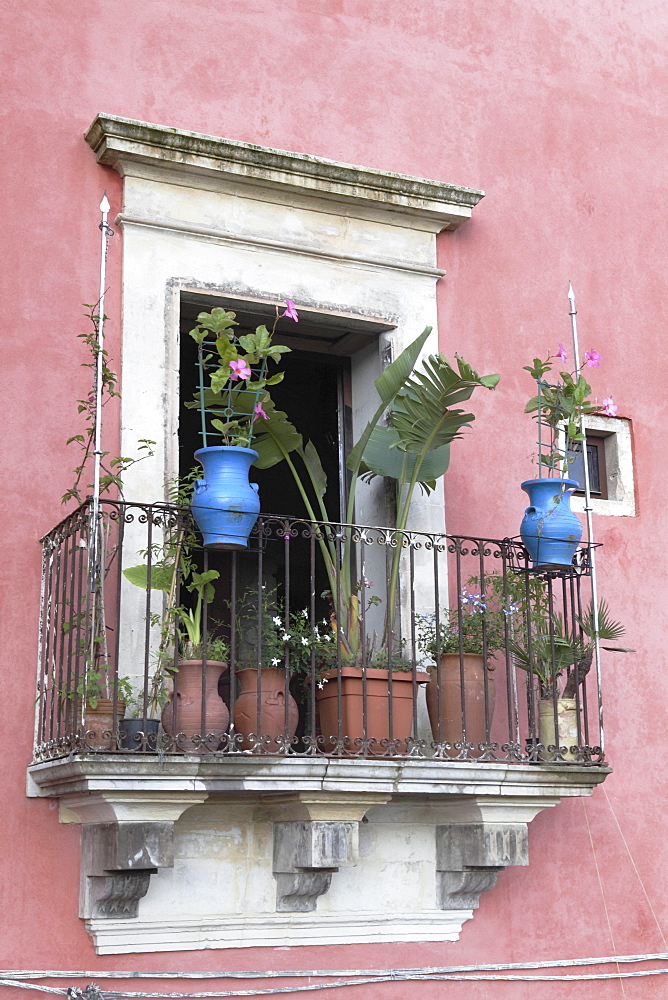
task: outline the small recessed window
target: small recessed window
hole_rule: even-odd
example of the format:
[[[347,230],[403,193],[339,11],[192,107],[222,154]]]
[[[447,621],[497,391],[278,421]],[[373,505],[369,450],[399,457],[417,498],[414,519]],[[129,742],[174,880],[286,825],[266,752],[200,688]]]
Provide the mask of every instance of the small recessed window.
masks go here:
[[[587,434],[586,447],[590,494],[601,499],[608,499],[608,488],[605,455],[605,438],[597,435]],[[568,449],[569,465],[568,472],[569,478],[576,480],[580,485],[579,489],[575,491],[577,495],[584,495],[584,488],[585,484],[582,442],[576,442]]]
[[[627,419],[596,414],[585,417],[586,441],[586,450],[590,481],[591,509],[595,514],[626,516],[636,516],[632,447],[631,422]],[[584,474],[582,444],[574,441],[569,449],[569,456],[572,460],[569,469],[569,477],[579,482],[581,488],[576,490],[572,502],[572,509],[581,513],[584,509]]]

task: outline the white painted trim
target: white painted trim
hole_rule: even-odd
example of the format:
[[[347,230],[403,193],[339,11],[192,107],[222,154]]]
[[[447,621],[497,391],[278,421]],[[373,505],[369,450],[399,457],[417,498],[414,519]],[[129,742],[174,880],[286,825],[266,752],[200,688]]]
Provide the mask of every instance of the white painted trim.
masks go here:
[[[458,940],[462,925],[473,916],[473,909],[444,911],[433,909],[417,913],[393,914],[364,911],[352,914],[302,913],[269,913],[251,916],[222,914],[210,915],[205,918],[180,918],[172,913],[166,921],[94,919],[86,921],[86,928],[93,938],[97,954],[150,953],[156,952],[202,950],[224,948],[279,947]]]

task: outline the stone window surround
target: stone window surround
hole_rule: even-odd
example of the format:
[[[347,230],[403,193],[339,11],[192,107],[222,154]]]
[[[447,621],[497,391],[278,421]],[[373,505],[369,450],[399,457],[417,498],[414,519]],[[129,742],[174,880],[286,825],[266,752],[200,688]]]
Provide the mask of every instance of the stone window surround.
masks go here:
[[[591,506],[593,514],[620,516],[636,516],[635,492],[632,447],[632,429],[630,420],[622,417],[611,417],[600,414],[593,414],[585,417],[585,429],[604,439],[606,474],[608,494],[607,499],[591,497]],[[574,511],[581,513],[585,510],[585,497],[575,495],[572,499],[571,506]]]

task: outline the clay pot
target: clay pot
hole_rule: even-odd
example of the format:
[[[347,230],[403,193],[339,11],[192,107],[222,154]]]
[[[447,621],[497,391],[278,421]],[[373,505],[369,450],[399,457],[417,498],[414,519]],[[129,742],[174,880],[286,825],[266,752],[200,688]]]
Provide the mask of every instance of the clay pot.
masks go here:
[[[189,752],[199,752],[203,750],[217,750],[225,737],[229,722],[229,710],[218,693],[218,682],[222,673],[227,670],[227,664],[220,661],[207,661],[203,680],[203,660],[180,660],[178,672],[175,678],[175,689],[162,713],[162,722],[165,733],[173,737],[183,734],[177,741],[177,748]],[[202,740],[207,737],[206,746],[202,746]]]
[[[555,738],[554,704],[552,699],[540,699],[538,703],[539,721],[539,741],[546,748],[538,753],[541,760],[553,760],[554,754],[547,750],[547,746],[566,746],[566,751],[561,758],[566,761],[577,761],[577,753],[572,752],[570,748],[579,744],[578,735],[578,724],[576,698],[557,698],[557,725],[558,739]]]
[[[282,753],[286,738],[291,740],[297,729],[299,714],[297,704],[293,697],[287,692],[287,727],[286,722],[286,671],[279,668],[264,668],[258,671],[254,668],[246,668],[236,672],[240,687],[240,692],[234,701],[233,710],[234,731],[243,738],[234,745],[243,750],[252,750],[260,740],[269,737],[269,742],[263,742],[262,746],[267,753]]]
[[[412,735],[414,711],[413,673],[408,671],[392,671],[391,721],[390,716],[390,673],[388,669],[366,668],[366,721],[363,688],[363,671],[357,667],[342,667],[340,671],[341,681],[341,699],[336,670],[330,670],[324,675],[325,685],[317,690],[321,732],[324,739],[325,752],[332,751],[339,736],[338,716],[340,703],[341,721],[341,737],[349,739],[346,748],[353,753],[360,752],[361,745],[354,742],[366,736],[377,741],[368,751],[372,754],[388,754],[387,746],[382,746],[381,741],[390,739],[390,729],[393,741],[400,740],[399,746],[390,752],[402,754],[407,752],[407,739]],[[418,670],[417,681],[422,684],[428,680],[428,674]]]
[[[460,657],[458,653],[441,654],[440,669],[431,668],[427,688],[427,707],[434,740],[440,743],[446,741],[452,745],[463,740]],[[463,653],[464,674],[466,742],[475,744],[476,749],[470,753],[475,756],[481,755],[477,744],[489,742],[486,727],[485,669],[482,655]],[[490,729],[494,707],[495,687],[490,665],[487,669],[487,701]],[[457,756],[460,751],[453,749],[450,755]],[[439,708],[439,685],[440,689],[440,713]]]
[[[84,728],[86,736],[86,741],[89,746],[96,749],[102,749],[115,750],[117,745],[116,735],[113,731],[114,715],[114,702],[109,699],[99,699],[96,709],[87,704],[85,710]],[[116,705],[116,729],[124,716],[126,706],[124,702],[118,701]]]

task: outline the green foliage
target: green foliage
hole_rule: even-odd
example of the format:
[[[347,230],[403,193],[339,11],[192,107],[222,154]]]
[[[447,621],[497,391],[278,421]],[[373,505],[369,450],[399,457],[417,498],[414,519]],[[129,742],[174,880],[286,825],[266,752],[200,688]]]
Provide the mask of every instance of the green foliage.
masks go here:
[[[447,653],[461,653],[491,656],[498,650],[504,647],[510,624],[509,620],[517,609],[517,605],[499,593],[501,578],[494,573],[485,579],[481,588],[478,576],[471,578],[467,587],[463,587],[456,606],[439,611],[438,622],[435,613],[415,615],[418,648],[435,658],[439,655]]]
[[[481,376],[458,355],[456,369],[441,355],[432,355],[416,370],[420,352],[431,331],[428,326],[383,372],[375,382],[379,400],[376,411],[348,456],[347,464],[352,473],[346,506],[346,523],[354,522],[357,479],[383,476],[394,480],[397,488],[397,514],[395,527],[399,532],[405,529],[415,487],[419,486],[428,494],[448,468],[450,444],[475,417],[456,405],[469,399],[477,387],[493,389],[499,381],[499,375]],[[260,454],[259,467],[268,468],[285,459],[300,492],[308,515],[312,520],[332,521],[324,504],[327,481],[318,452],[310,441],[304,446],[301,436],[283,411],[267,410],[269,419],[263,424],[256,446]],[[343,655],[355,657],[360,653],[359,595],[351,576],[350,545],[343,546],[343,564],[337,568],[334,543],[319,539],[332,594],[338,595],[333,610]],[[393,619],[401,546],[393,550],[383,643],[386,647],[393,642]],[[383,424],[386,415],[390,426]]]
[[[540,444],[539,455],[539,476],[541,464],[550,474],[567,475],[569,463],[573,460],[568,457],[569,441],[584,441],[584,436],[581,431],[581,417],[598,411],[602,408],[589,400],[592,389],[582,374],[575,378],[570,372],[559,372],[561,381],[554,383],[547,382],[546,377],[551,372],[555,358],[549,356],[545,361],[534,357],[532,365],[523,367],[537,383],[537,394],[527,402],[524,412],[533,414],[538,423]],[[562,429],[565,435],[565,448],[559,448],[559,433]],[[543,440],[542,430],[544,426],[547,431],[547,439]]]
[[[210,313],[202,312],[197,317],[197,326],[189,332],[197,345],[201,378],[200,387],[192,401],[185,403],[187,407],[200,410],[202,424],[203,444],[207,445],[207,420],[226,445],[250,447],[254,437],[256,422],[261,426],[264,418],[257,411],[258,406],[266,411],[270,401],[268,387],[278,384],[283,378],[282,371],[269,375],[267,369],[268,361],[279,363],[282,355],[291,351],[288,347],[272,343],[277,321],[281,316],[278,311],[271,331],[263,324],[257,327],[254,333],[236,336],[233,328],[237,326],[236,313],[215,307]],[[236,376],[234,365],[241,366],[242,375]],[[209,385],[204,385],[204,372],[208,373]]]
[[[592,663],[595,639],[594,606],[590,603],[584,615],[576,618],[576,624],[572,629],[567,626],[562,616],[557,614],[551,620],[548,611],[546,585],[544,581],[536,580],[533,584],[541,584],[545,591],[543,602],[528,615],[523,612],[515,636],[510,645],[516,665],[537,677],[541,697],[551,697],[555,686],[561,689],[560,697],[575,697],[577,688],[586,678]],[[625,628],[621,623],[612,619],[607,603],[601,599],[598,608],[598,636],[604,643],[615,642],[625,634]],[[613,652],[633,652],[633,650],[616,646],[602,645],[603,649]]]
[[[313,664],[317,677],[335,660],[336,646],[330,623],[325,619],[318,623],[311,622],[307,609],[287,614],[282,601],[278,598],[275,590],[263,591],[259,597],[256,589],[248,589],[235,605],[235,627],[238,638],[238,659],[235,666],[237,670],[252,668],[285,668],[292,674],[309,675]]]
[[[61,689],[60,694],[69,701],[77,700],[95,710],[102,699],[111,699],[115,697],[118,702],[128,703],[133,697],[132,687],[128,677],[114,677],[112,668],[106,663],[97,663],[85,671],[85,676],[80,677],[76,685]]]
[[[77,412],[84,415],[85,428],[84,433],[74,434],[67,439],[66,445],[77,444],[83,452],[82,459],[73,471],[74,481],[60,499],[63,504],[73,500],[82,503],[86,494],[93,490],[93,483],[84,481],[93,474],[90,468],[94,461],[93,451],[94,447],[96,422],[96,392],[98,359],[101,355],[101,396],[103,408],[112,398],[119,398],[116,373],[110,368],[107,350],[99,350],[99,330],[100,316],[97,311],[99,303],[85,305],[86,314],[93,328],[76,336],[83,341],[91,360],[82,363],[82,367],[90,369],[92,376],[91,394],[77,401]],[[124,472],[138,462],[152,456],[155,442],[149,439],[140,439],[138,443],[138,457],[118,456],[108,460],[109,452],[104,452],[101,457],[100,492],[105,495],[115,488],[122,497]]]

